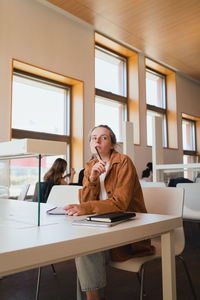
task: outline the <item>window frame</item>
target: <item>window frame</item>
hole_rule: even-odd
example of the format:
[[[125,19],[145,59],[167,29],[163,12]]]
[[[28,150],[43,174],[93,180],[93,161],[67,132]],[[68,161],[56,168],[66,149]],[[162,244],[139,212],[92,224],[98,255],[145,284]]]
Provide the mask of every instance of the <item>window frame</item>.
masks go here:
[[[162,114],[164,116],[162,117],[166,119],[166,146],[163,146],[163,148],[168,148],[168,127],[167,110],[167,100],[166,83],[166,75],[162,73],[147,66],[145,68],[145,76],[148,71],[149,71],[155,75],[157,75],[163,78],[164,83],[164,87],[162,87],[164,91],[163,93],[165,104],[165,108],[162,108],[158,106],[152,105],[147,103],[147,92],[146,95],[146,107],[147,111],[152,111],[156,113]],[[146,145],[149,146],[151,147],[151,145]],[[146,83],[145,81],[145,85],[146,87]]]
[[[13,75],[20,76],[24,78],[37,81],[46,84],[57,87],[62,88],[69,90],[69,111],[68,115],[70,119],[69,122],[69,135],[54,134],[36,131],[34,131],[19,129],[13,128],[11,125],[11,138],[18,139],[28,138],[33,139],[37,139],[48,140],[66,142],[69,147],[71,144],[71,116],[72,86],[52,79],[41,76],[28,72],[15,68],[13,68]]]
[[[72,149],[72,86],[69,84],[43,76],[42,76],[13,67],[13,71],[12,75],[13,75],[43,83],[51,86],[66,89],[66,112],[64,112],[66,119],[66,135],[50,133],[22,129],[12,128],[12,121],[11,122],[11,139],[22,139],[26,138],[30,139],[49,140],[53,141],[66,142],[66,152],[65,157],[68,163],[68,168],[69,170],[71,165]],[[10,160],[8,161],[9,173],[9,183],[11,179],[10,174]],[[11,120],[12,120],[12,112],[13,108],[11,106]],[[12,90],[12,96],[13,94],[13,88]],[[53,72],[50,74],[54,74]],[[12,81],[13,83],[13,76]]]
[[[119,95],[105,90],[100,89],[95,87],[95,103],[96,101],[96,96],[97,96],[110,100],[115,101],[125,106],[123,113],[124,122],[128,120],[128,61],[127,57],[118,52],[108,48],[103,45],[98,43],[99,42],[95,42],[95,50],[98,49],[103,49],[107,54],[112,53],[117,56],[123,58],[123,61],[125,58],[126,64],[126,68],[125,73],[126,71],[126,76],[124,86],[126,96]]]
[[[124,87],[126,91],[126,96],[124,96],[110,92],[100,89],[95,87],[95,92],[96,90],[100,92],[105,92],[105,97],[110,99],[113,100],[120,101],[118,102],[126,101],[128,102],[128,67],[127,69],[128,62],[127,57],[118,52],[108,48],[106,46],[102,45],[97,42],[95,42],[95,50],[98,49],[103,52],[103,49],[105,53],[109,55],[109,53],[113,54],[113,56],[117,56],[122,58],[126,62],[125,79],[125,83]]]
[[[183,121],[183,120],[193,123],[194,127],[194,136],[195,150],[185,150],[183,149],[183,155],[193,156],[197,156],[197,145],[196,130],[196,121],[185,117],[182,117],[182,123]],[[183,137],[182,139],[182,144],[183,142]],[[183,147],[183,143],[182,146]]]

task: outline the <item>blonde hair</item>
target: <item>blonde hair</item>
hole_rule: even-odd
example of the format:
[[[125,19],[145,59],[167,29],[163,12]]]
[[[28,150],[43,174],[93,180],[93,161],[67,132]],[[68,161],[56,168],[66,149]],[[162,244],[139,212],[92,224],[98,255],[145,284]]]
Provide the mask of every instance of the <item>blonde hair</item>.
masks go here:
[[[110,136],[112,145],[114,145],[114,147],[117,143],[116,137],[114,133],[110,127],[106,125],[99,125],[97,126],[96,126],[93,128],[92,129],[90,132],[89,137],[89,141],[91,141],[91,137],[92,133],[95,129],[100,127],[105,128],[109,131]]]

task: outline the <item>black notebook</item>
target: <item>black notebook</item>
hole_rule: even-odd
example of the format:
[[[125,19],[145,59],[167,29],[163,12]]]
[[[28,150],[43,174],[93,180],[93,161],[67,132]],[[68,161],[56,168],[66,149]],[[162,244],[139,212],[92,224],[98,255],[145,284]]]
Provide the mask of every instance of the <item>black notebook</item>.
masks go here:
[[[114,212],[110,213],[100,214],[88,216],[86,219],[89,221],[106,222],[110,223],[119,221],[124,220],[126,220],[136,216],[137,215],[133,212]]]

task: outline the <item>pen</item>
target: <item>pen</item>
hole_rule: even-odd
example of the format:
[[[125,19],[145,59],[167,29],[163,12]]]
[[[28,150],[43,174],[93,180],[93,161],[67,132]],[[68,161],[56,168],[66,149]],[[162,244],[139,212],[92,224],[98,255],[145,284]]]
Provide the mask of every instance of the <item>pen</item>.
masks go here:
[[[100,159],[101,161],[102,159],[102,158],[99,152],[97,147],[95,147],[95,148]]]
[[[49,212],[57,208],[58,207],[54,207],[52,208],[47,210],[47,212]]]

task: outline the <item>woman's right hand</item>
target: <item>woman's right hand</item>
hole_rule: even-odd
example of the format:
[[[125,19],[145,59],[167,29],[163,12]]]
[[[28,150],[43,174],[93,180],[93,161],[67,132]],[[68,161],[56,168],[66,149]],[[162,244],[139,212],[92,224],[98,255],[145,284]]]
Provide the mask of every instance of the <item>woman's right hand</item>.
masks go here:
[[[97,162],[92,168],[90,176],[90,180],[91,182],[95,181],[98,177],[106,171],[105,166],[106,164],[107,163],[102,160],[101,160]]]

